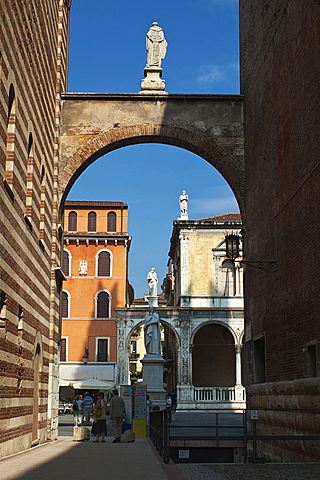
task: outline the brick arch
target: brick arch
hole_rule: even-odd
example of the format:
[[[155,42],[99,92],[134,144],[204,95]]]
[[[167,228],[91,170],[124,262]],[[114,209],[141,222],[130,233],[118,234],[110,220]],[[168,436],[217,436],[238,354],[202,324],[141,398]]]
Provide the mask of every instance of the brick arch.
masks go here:
[[[90,138],[69,158],[59,174],[59,195],[62,206],[74,182],[89,165],[102,156],[116,149],[132,145],[146,143],[154,143],[165,144],[182,148],[196,154],[201,157],[217,169],[229,184],[239,204],[241,212],[244,206],[244,166],[243,155],[235,155],[235,147],[219,145],[218,139],[205,132],[195,129],[177,127],[173,125],[151,124],[144,124],[122,127],[116,126]]]

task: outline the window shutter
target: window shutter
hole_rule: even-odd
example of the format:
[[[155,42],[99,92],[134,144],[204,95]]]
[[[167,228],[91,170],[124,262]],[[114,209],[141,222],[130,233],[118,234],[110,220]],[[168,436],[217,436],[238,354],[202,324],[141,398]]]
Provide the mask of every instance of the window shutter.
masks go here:
[[[63,274],[64,272],[65,276],[69,276],[70,274],[70,267],[69,258],[69,254],[68,252],[64,250],[63,253],[62,266]]]
[[[116,213],[114,212],[109,212],[108,215],[108,232],[116,232]]]
[[[66,359],[66,340],[65,338],[60,340],[60,361],[64,362],[68,361]]]
[[[106,339],[98,339],[98,346],[97,351],[98,349],[97,356],[97,361],[100,362],[104,362],[108,361],[108,340]]]
[[[69,304],[68,294],[66,292],[62,292],[62,318],[67,318],[68,316],[68,302]]]
[[[88,232],[95,232],[96,230],[96,213],[94,212],[89,212],[88,217]]]
[[[98,259],[98,276],[110,276],[110,253],[106,251],[104,251],[100,253]]]
[[[109,296],[107,292],[100,292],[98,296],[97,303],[97,318],[109,318]]]
[[[77,229],[77,213],[75,212],[70,212],[68,218],[68,231],[76,231]]]

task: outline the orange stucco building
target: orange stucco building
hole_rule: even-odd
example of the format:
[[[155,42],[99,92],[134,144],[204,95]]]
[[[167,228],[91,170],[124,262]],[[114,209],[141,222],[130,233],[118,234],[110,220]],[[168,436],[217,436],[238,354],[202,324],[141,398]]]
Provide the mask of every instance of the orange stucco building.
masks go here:
[[[96,379],[107,382],[113,382],[115,378],[115,369],[117,358],[117,337],[115,308],[128,306],[133,295],[132,287],[128,283],[128,255],[131,239],[127,232],[128,220],[128,206],[122,202],[82,201],[66,201],[64,215],[64,246],[62,264],[66,280],[63,286],[61,307],[62,331],[60,346],[60,386],[70,385],[76,382]]]

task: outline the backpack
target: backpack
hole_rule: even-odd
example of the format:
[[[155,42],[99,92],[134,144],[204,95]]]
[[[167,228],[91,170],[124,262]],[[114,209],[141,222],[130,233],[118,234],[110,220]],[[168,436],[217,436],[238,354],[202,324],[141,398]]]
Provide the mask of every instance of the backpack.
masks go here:
[[[73,412],[77,412],[78,410],[78,403],[75,401],[73,404]]]

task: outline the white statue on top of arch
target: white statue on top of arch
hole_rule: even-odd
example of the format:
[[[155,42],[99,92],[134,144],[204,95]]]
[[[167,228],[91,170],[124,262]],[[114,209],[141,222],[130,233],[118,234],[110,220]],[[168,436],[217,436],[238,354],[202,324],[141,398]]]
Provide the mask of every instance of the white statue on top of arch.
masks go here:
[[[164,32],[157,22],[153,22],[153,23],[148,32],[146,38],[147,59],[146,68],[150,68],[154,67],[161,68],[161,61],[165,58],[167,46],[167,42],[164,36]]]

